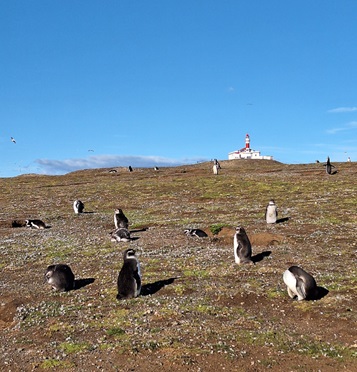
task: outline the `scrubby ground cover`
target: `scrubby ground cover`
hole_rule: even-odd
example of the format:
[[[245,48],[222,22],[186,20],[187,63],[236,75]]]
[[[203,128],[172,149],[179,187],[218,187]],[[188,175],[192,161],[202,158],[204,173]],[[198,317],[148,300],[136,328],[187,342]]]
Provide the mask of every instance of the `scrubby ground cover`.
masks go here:
[[[218,176],[213,175],[210,163],[162,169],[135,169],[130,173],[120,167],[115,174],[106,169],[80,171],[61,176],[44,176],[28,175],[0,180],[0,364],[3,371],[23,371],[61,369],[84,371],[98,370],[109,371],[263,371],[267,370],[308,371],[355,371],[357,362],[356,300],[357,288],[356,263],[357,239],[357,163],[336,164],[338,173],[329,177],[321,164],[286,165],[271,161],[238,161],[221,161],[222,170]],[[116,300],[116,280],[122,261],[122,252],[129,246],[138,250],[144,288],[141,297],[120,302]],[[292,265],[299,265],[314,276],[318,285],[329,291],[318,301],[293,301],[288,297],[282,278],[283,271]],[[54,292],[43,280],[44,269],[52,263],[68,263],[71,267],[81,288],[65,293]],[[238,266],[233,261],[233,236],[236,225],[244,226],[252,243],[256,265]],[[137,239],[129,243],[112,243],[109,234],[113,227],[113,211],[119,206],[130,220],[130,228]],[[270,198],[275,199],[282,222],[268,227],[264,220],[264,210]],[[49,227],[43,231],[11,226],[28,218],[41,218]],[[208,238],[187,237],[182,231],[186,228],[201,228],[209,234]],[[71,205],[78,198],[85,202],[85,214],[75,215]]]

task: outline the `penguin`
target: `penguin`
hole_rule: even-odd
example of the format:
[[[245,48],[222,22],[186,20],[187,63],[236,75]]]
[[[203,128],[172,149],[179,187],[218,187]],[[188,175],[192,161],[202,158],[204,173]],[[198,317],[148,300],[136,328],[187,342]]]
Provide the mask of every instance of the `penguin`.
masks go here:
[[[51,265],[47,267],[45,274],[45,279],[52,287],[54,289],[58,291],[68,291],[74,288],[75,284],[74,275],[71,269],[68,265],[64,264],[54,264],[56,265]]]
[[[124,299],[128,299],[133,298],[139,296],[141,289],[141,280],[140,265],[138,260],[135,255],[136,251],[132,249],[128,249],[124,251],[123,256],[124,263],[119,273],[117,283],[118,293],[116,297],[119,300]]]
[[[45,223],[42,221],[38,219],[34,219],[34,220],[27,219],[26,222],[26,227],[41,229],[45,229],[46,227]]]
[[[327,160],[325,165],[324,165],[326,168],[326,173],[331,175],[332,173],[332,168],[336,168],[331,164],[330,159],[331,158],[327,157]]]
[[[134,171],[133,170],[133,169],[130,165],[128,168],[129,173],[130,172]]]
[[[84,208],[84,204],[83,202],[79,200],[75,200],[73,204],[73,208],[75,213],[78,214],[83,212]]]
[[[277,219],[278,213],[277,207],[274,201],[275,200],[270,200],[266,208],[265,217],[266,221],[268,224],[272,224],[276,223]]]
[[[236,232],[234,236],[234,251],[235,261],[237,264],[246,263],[253,264],[253,262],[251,258],[252,253],[251,244],[249,239],[244,228],[240,226],[236,227]]]
[[[159,171],[159,169],[156,165],[154,168],[155,171]]]
[[[214,175],[218,175],[218,170],[219,168],[217,164],[214,164],[213,167],[213,173]]]
[[[130,236],[130,233],[128,229],[126,228],[120,227],[112,232],[111,235],[111,241],[115,241],[119,242],[123,241],[124,242],[128,242],[132,240]]]
[[[213,161],[215,166],[216,164],[218,168],[218,169],[222,169],[221,168],[220,164],[217,159],[214,159]]]
[[[185,229],[184,232],[187,236],[193,236],[201,238],[204,237],[208,237],[208,236],[205,231],[204,231],[200,229]]]
[[[284,272],[283,277],[283,282],[287,285],[287,289],[289,297],[294,298],[297,296],[298,301],[305,300],[310,300],[315,298],[318,294],[318,289],[314,278],[308,273],[299,267],[295,266],[292,266]]]
[[[127,229],[128,229],[128,225],[129,225],[127,217],[124,214],[122,210],[123,209],[117,208],[119,209],[115,209],[114,214],[114,224],[116,229],[121,228],[121,227]]]

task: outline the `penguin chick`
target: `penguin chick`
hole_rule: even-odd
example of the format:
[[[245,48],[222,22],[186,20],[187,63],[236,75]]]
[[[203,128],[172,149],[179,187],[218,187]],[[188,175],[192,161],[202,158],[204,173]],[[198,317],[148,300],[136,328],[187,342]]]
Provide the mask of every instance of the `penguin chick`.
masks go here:
[[[124,263],[119,273],[117,283],[118,293],[116,297],[118,300],[125,299],[133,298],[139,296],[141,289],[141,280],[140,265],[138,260],[135,255],[136,251],[132,249],[128,249],[124,251],[123,256]]]
[[[205,231],[204,231],[200,229],[185,229],[184,232],[187,236],[191,236],[200,237],[208,237],[208,236]]]
[[[244,228],[240,226],[236,227],[236,232],[234,236],[234,251],[235,261],[237,264],[246,263],[253,264],[253,261],[251,259],[252,252],[250,240],[249,239]]]
[[[31,220],[29,219],[27,220],[26,221],[26,227],[41,229],[45,229],[46,227],[45,223],[42,221],[38,219]]]
[[[119,242],[124,241],[122,242],[127,242],[132,240],[130,234],[129,230],[125,228],[118,228],[111,233],[111,241],[115,241]]]
[[[289,297],[293,298],[297,296],[298,301],[305,300],[314,299],[317,295],[317,286],[314,278],[308,273],[299,267],[295,266],[292,266],[284,272],[283,277],[283,282],[287,285],[287,289]]]
[[[71,269],[68,265],[64,264],[54,264],[56,265],[51,265],[47,267],[45,274],[45,279],[52,287],[54,289],[58,291],[68,291],[74,288],[74,275]]]
[[[83,212],[84,208],[84,203],[80,200],[75,200],[73,204],[73,208],[75,213],[78,214]]]
[[[278,213],[277,207],[274,201],[275,200],[270,200],[266,208],[265,216],[266,222],[271,224],[276,223],[277,219]]]
[[[122,227],[123,228],[128,229],[129,224],[128,221],[127,217],[124,214],[122,210],[122,209],[119,208],[115,210],[114,215],[114,220],[115,228],[118,229]]]

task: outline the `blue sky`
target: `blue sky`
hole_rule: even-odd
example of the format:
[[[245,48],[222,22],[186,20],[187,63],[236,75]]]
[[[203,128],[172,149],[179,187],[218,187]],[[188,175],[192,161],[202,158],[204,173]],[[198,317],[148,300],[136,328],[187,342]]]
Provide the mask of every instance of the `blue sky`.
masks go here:
[[[225,161],[229,153],[244,146],[245,134],[250,134],[252,148],[283,163],[310,163],[330,156],[332,162],[345,161],[349,155],[353,161],[357,161],[357,51],[355,46],[357,38],[357,2],[353,0],[278,1],[236,0],[153,0],[149,1],[121,0],[13,0],[0,2],[0,178],[26,173],[62,174],[78,169],[95,167],[173,165],[217,158]],[[16,145],[9,139],[15,137]]]

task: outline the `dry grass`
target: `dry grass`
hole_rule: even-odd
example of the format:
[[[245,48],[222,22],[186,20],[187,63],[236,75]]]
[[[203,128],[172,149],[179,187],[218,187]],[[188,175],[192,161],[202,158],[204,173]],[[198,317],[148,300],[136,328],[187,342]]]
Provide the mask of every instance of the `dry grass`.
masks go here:
[[[4,370],[19,371],[50,369],[124,371],[207,371],[216,370],[243,371],[283,370],[296,371],[354,371],[357,341],[355,302],[357,290],[356,281],[357,163],[335,164],[340,172],[329,177],[320,164],[286,165],[270,161],[221,161],[222,169],[218,176],[211,175],[211,164],[203,163],[185,167],[163,168],[156,172],[151,169],[137,169],[130,173],[119,167],[117,173],[109,173],[107,169],[85,170],[62,176],[24,176],[0,180],[0,249],[1,253],[0,270],[0,356]],[[122,263],[121,252],[129,246],[139,249],[145,295],[119,303],[115,298],[117,275]],[[318,284],[330,292],[319,301],[297,302],[289,299],[282,281],[282,272],[292,264],[299,265],[314,275]],[[60,262],[70,264],[77,280],[94,279],[92,283],[67,293],[55,293],[43,281],[43,272],[48,265]],[[239,224],[245,227],[253,246],[253,255],[263,254],[255,265],[241,266],[234,265],[233,242],[234,227]],[[113,228],[113,210],[118,207],[122,208],[137,239],[130,243],[112,243],[108,234]],[[281,217],[289,220],[268,227],[264,220],[265,207],[270,198],[275,199]],[[40,218],[51,227],[42,231],[10,226],[16,221],[20,224],[25,218]],[[183,229],[193,227],[205,230],[210,238],[189,238],[183,234]],[[73,214],[72,203],[78,197],[84,202],[86,214]]]

